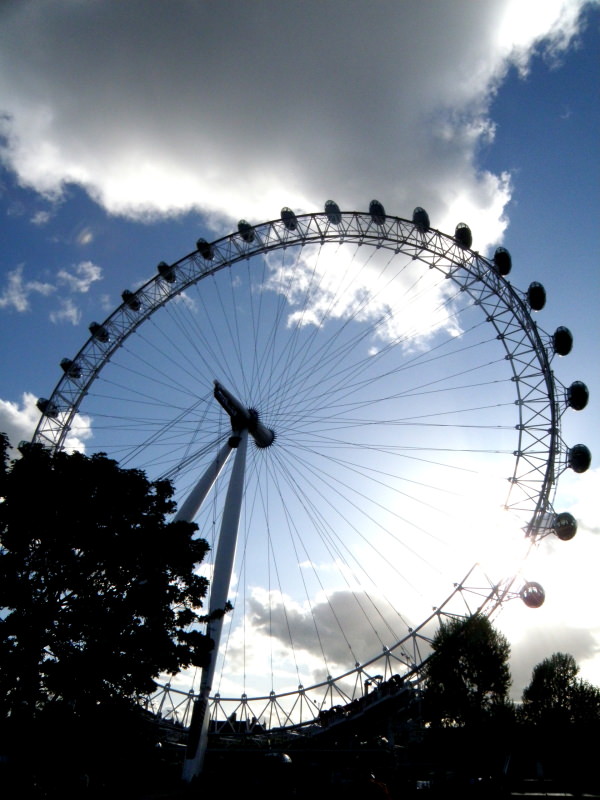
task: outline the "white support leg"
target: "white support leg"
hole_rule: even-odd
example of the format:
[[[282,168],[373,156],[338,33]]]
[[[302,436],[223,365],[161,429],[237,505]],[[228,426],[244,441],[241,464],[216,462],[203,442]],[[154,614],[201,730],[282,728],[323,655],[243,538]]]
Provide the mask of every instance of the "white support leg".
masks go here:
[[[240,432],[240,438],[230,478],[224,509],[211,587],[210,613],[224,608],[227,601],[233,567],[242,502],[248,434],[247,429]],[[222,618],[209,622],[206,633],[214,641],[214,647],[211,653],[209,665],[203,669],[199,695],[195,703],[183,771],[183,781],[190,782],[201,773],[208,739],[209,715],[209,699],[215,671],[223,622]]]
[[[191,522],[194,518],[211,488],[229,457],[232,451],[231,442],[227,442],[217,454],[215,458],[193,488],[175,516],[175,521],[182,520]]]

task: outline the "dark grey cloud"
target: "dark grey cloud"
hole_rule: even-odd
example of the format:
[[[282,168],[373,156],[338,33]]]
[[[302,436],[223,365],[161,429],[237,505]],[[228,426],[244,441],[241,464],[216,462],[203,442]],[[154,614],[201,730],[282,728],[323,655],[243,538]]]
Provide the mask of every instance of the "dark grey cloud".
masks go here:
[[[531,681],[533,668],[543,660],[550,657],[555,652],[570,653],[579,665],[586,661],[595,657],[600,653],[600,645],[593,631],[587,628],[573,627],[563,623],[547,628],[532,629],[526,638],[514,643],[512,647],[511,672],[513,679],[513,686],[512,693],[515,700],[520,700],[523,690]]]
[[[362,662],[383,651],[384,646],[390,647],[406,634],[413,622],[401,618],[397,612],[388,607],[385,611],[375,609],[372,599],[365,592],[340,591],[333,592],[327,599],[314,603],[311,608],[300,609],[297,605],[284,607],[283,602],[269,604],[267,600],[256,595],[250,601],[248,607],[249,620],[254,629],[273,638],[284,648],[290,647],[290,636],[296,649],[303,650],[319,658],[324,654],[330,667],[336,666],[340,670],[351,668],[356,661]]]
[[[534,44],[549,33],[554,47],[566,46],[574,31],[582,0],[544,4],[544,10],[528,15],[516,0],[444,3],[344,0],[257,3],[136,0],[88,0],[25,0],[4,5],[0,15],[0,109],[3,113],[4,159],[24,183],[48,193],[59,193],[66,182],[79,183],[112,212],[134,215],[176,212],[193,207],[218,216],[259,218],[276,215],[283,204],[312,209],[331,196],[347,207],[362,207],[375,195],[397,213],[408,215],[416,204],[426,205],[436,224],[445,227],[446,217],[466,214],[479,235],[478,246],[499,238],[504,227],[503,210],[510,193],[508,177],[481,172],[476,165],[477,148],[493,135],[493,123],[486,117],[489,101],[511,62],[525,66]]]

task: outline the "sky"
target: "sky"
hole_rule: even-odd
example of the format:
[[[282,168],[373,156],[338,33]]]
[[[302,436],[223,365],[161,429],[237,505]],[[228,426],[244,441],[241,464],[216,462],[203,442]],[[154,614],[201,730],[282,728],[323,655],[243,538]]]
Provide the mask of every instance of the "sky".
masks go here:
[[[581,0],[503,0],[442,2],[334,0],[274,3],[113,0],[25,0],[3,3],[0,12],[0,335],[4,346],[0,377],[0,426],[14,442],[30,438],[39,418],[35,399],[49,396],[60,376],[59,361],[77,352],[87,339],[89,322],[103,320],[119,303],[123,288],[136,288],[152,276],[160,259],[171,263],[192,251],[199,235],[210,241],[235,230],[240,217],[254,224],[278,217],[284,205],[300,212],[319,211],[330,197],[344,210],[366,210],[372,197],[381,200],[388,213],[409,219],[415,206],[427,208],[433,227],[451,234],[460,220],[471,225],[475,249],[489,256],[499,244],[509,248],[513,259],[512,284],[522,289],[538,279],[547,290],[547,306],[536,318],[547,333],[564,324],[574,333],[574,352],[554,364],[562,385],[582,379],[590,389],[590,407],[564,416],[564,440],[585,443],[593,453],[592,468],[584,475],[563,474],[559,483],[560,510],[571,510],[580,522],[574,541],[551,543],[535,570],[548,595],[543,607],[532,612],[518,602],[509,603],[496,622],[511,642],[514,692],[518,697],[534,665],[557,650],[574,654],[583,676],[600,686],[600,628],[597,566],[600,562],[600,519],[596,499],[600,490],[598,402],[600,375],[597,365],[600,234],[599,100],[600,4]],[[267,611],[259,593],[252,597],[257,620]],[[79,443],[90,452],[98,444],[88,435]]]

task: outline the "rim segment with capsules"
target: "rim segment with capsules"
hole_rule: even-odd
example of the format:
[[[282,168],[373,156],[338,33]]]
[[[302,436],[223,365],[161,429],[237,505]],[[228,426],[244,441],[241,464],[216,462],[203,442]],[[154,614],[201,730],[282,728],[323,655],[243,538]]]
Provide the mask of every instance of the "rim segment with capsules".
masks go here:
[[[233,394],[274,439],[250,447],[231,598],[235,609],[226,619],[211,717],[270,728],[304,724],[330,707],[355,701],[372,687],[417,676],[438,623],[442,617],[495,612],[506,599],[520,596],[529,607],[543,603],[543,589],[521,570],[528,551],[550,533],[567,540],[574,532],[574,519],[553,510],[557,476],[568,467],[582,472],[590,462],[586,446],[566,447],[559,432],[564,409],[585,407],[588,389],[580,382],[564,388],[553,376],[552,359],[569,352],[573,339],[566,327],[546,335],[531,318],[545,303],[540,283],[521,293],[507,281],[511,256],[501,247],[490,260],[472,250],[469,227],[460,223],[452,237],[431,228],[422,208],[409,220],[387,215],[376,200],[367,213],[343,212],[330,200],[323,213],[301,214],[283,208],[281,218],[253,226],[241,220],[236,232],[210,243],[200,238],[194,251],[177,261],[159,263],[156,275],[136,291],[124,291],[123,302],[104,322],[90,325],[90,336],[75,358],[62,360],[63,375],[49,399],[38,401],[42,416],[33,440],[55,449],[80,446],[107,453],[125,467],[143,468],[151,479],[170,477],[180,505],[200,473],[232,434],[231,417],[215,399],[215,380]],[[165,685],[152,700],[152,707],[187,724],[197,679],[186,672]],[[195,520],[215,553],[224,495],[218,480]]]

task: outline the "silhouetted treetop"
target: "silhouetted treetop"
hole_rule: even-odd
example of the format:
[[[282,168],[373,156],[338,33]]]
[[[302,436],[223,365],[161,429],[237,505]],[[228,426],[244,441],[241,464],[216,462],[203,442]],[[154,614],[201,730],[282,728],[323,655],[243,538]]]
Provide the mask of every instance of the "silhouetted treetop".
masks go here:
[[[465,619],[457,618],[442,623],[436,634],[432,645],[434,651],[425,668],[425,689],[424,698],[425,718],[434,725],[451,726],[483,722],[493,713],[504,714],[509,710],[508,692],[511,682],[508,660],[510,655],[510,647],[505,637],[494,629],[487,617],[480,615],[474,615]]]
[[[196,524],[166,521],[174,509],[170,482],[150,482],[142,471],[123,469],[104,455],[53,453],[36,444],[22,447],[22,457],[9,464],[7,437],[1,436],[2,464],[0,477],[0,719],[25,714],[33,718],[50,705],[62,704],[78,713],[102,703],[133,703],[138,695],[151,691],[160,672],[175,673],[189,664],[203,666],[212,645],[202,632],[189,627],[201,620],[200,609],[208,581],[195,570],[209,549],[205,540],[196,537]]]
[[[565,653],[557,652],[536,665],[533,669],[531,683],[523,690],[521,712],[524,721],[539,725],[562,725],[571,723],[596,722],[600,721],[600,690],[588,682],[578,678],[579,668],[573,656]]]

